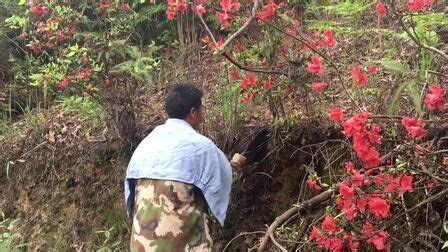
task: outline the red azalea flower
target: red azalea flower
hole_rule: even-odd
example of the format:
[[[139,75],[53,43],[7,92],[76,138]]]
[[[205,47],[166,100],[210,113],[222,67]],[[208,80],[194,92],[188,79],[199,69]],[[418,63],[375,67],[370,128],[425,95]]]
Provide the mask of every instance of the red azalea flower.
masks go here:
[[[42,17],[47,16],[49,12],[48,13],[48,9],[40,4],[38,4],[36,5],[31,8],[31,12],[35,15]]]
[[[324,221],[322,223],[322,230],[325,231],[329,232],[331,234],[337,232],[339,229],[336,224],[334,219],[332,217],[328,216],[327,215],[324,219]]]
[[[319,93],[323,93],[322,92],[328,85],[327,83],[323,81],[324,82],[318,82],[312,83],[312,86],[313,90]]]
[[[168,20],[172,20],[177,16],[177,12],[172,11],[168,10],[166,10],[166,15]]]
[[[379,1],[376,4],[376,8],[378,15],[386,14],[388,11],[388,9],[382,4],[381,0],[377,0]]]
[[[403,174],[403,175],[397,177],[392,179],[391,184],[393,184],[392,188],[394,189],[390,190],[390,186],[389,189],[389,191],[395,190],[397,187],[398,189],[399,196],[400,195],[407,191],[413,191],[413,189],[414,189],[412,184],[413,180],[413,177],[408,175]]]
[[[369,69],[369,73],[372,74],[377,74],[377,66],[373,65],[374,66],[370,66]]]
[[[445,104],[446,100],[444,97],[444,90],[440,87],[430,83],[429,87],[429,91],[426,95],[424,100],[425,104],[429,107],[430,110],[437,110],[444,111],[445,109]]]
[[[122,10],[129,11],[131,11],[131,7],[130,7],[129,3],[121,3],[121,6]]]
[[[62,32],[60,32],[57,34],[57,38],[59,41],[63,41],[67,39],[67,36],[63,33],[65,32],[60,31]]]
[[[271,89],[273,86],[272,82],[271,82],[267,80],[263,81],[263,84],[264,88],[269,89]]]
[[[229,21],[233,18],[226,12],[217,12],[216,15],[221,24],[221,29],[224,30],[229,28],[230,27],[230,23]]]
[[[366,85],[368,81],[367,75],[363,74],[362,71],[362,67],[360,64],[352,69],[352,76],[354,80],[358,87],[362,87]]]
[[[309,178],[306,182],[308,186],[316,190],[320,190],[321,188],[318,184],[318,183],[315,179]]]
[[[385,250],[388,246],[389,245],[388,240],[389,235],[387,231],[380,231],[378,234],[374,235],[367,240],[368,243],[373,244],[376,248],[378,250]]]
[[[100,3],[99,8],[100,11],[103,11],[110,7],[110,1],[108,0],[102,0],[104,1]]]
[[[356,202],[356,206],[359,211],[359,212],[364,213],[366,209],[368,202],[367,204],[367,199],[363,198],[365,199],[357,199]]]
[[[278,8],[283,6],[283,3],[277,4],[276,5],[275,0],[269,0],[268,4],[264,6],[260,12],[256,14],[256,17],[261,20],[264,21],[272,20],[276,15],[277,14],[277,10]]]
[[[415,119],[407,117],[403,117],[401,122],[410,136],[417,139],[423,137],[425,133],[424,129],[421,126],[422,123],[420,119]]]
[[[231,12],[232,10],[232,1],[230,0],[220,0],[220,4],[221,8],[224,12]]]
[[[335,42],[335,39],[333,35],[331,30],[326,30],[322,33],[324,34],[324,38],[322,40],[322,45],[325,46],[333,47]]]
[[[68,76],[64,76],[63,80],[60,82],[59,81],[58,88],[63,89],[64,89],[68,86],[69,82],[69,78]]]
[[[342,184],[342,182],[339,188],[339,194],[343,196],[345,200],[346,200],[350,201],[354,199],[355,195],[354,194],[354,188],[351,187],[345,184]]]
[[[321,61],[320,57],[316,56],[313,56],[311,60],[311,63],[308,63],[308,72],[313,73],[318,75],[322,75],[324,73],[324,69],[321,63]]]
[[[257,83],[256,76],[252,74],[246,77],[246,78],[242,80],[241,86],[243,90],[245,90],[249,87],[254,86],[256,86]]]
[[[381,196],[370,195],[372,196],[369,196],[368,203],[370,213],[372,213],[375,217],[379,218],[383,217],[384,218],[390,216],[390,207],[387,202],[388,201],[384,200]]]
[[[235,80],[239,79],[240,75],[239,77],[239,73],[236,69],[232,69],[231,74],[230,72],[231,80]]]
[[[359,249],[360,244],[357,238],[344,232],[343,235],[343,239],[350,249],[352,251],[358,251]]]
[[[343,110],[340,108],[334,108],[330,110],[329,115],[329,116],[332,121],[339,122],[337,121],[341,122],[345,120],[344,113],[343,115]]]
[[[247,105],[251,100],[253,96],[253,95],[252,93],[248,93],[242,98],[242,102]]]
[[[412,12],[419,11],[425,11],[428,7],[432,5],[433,1],[431,0],[409,0],[407,4],[408,10]]]
[[[33,52],[41,52],[43,51],[43,47],[41,43],[36,41],[35,41],[31,43],[31,47],[30,47]]]

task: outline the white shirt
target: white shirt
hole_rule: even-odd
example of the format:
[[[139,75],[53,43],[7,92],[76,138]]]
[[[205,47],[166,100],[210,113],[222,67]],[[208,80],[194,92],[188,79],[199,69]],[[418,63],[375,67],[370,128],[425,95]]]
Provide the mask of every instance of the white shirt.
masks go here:
[[[232,181],[232,172],[229,162],[224,154],[211,140],[195,131],[186,121],[178,119],[168,119],[164,124],[156,127],[139,145],[133,154],[128,167],[125,182],[125,195],[128,211],[128,216],[132,216],[135,193],[135,179],[142,178],[149,178],[180,181],[186,183],[193,184],[201,190],[212,212],[223,226],[229,201]]]

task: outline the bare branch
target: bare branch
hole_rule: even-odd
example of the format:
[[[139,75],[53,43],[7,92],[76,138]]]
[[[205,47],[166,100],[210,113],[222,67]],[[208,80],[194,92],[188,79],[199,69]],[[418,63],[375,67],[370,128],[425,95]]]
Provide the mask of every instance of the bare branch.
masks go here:
[[[220,46],[217,44],[216,39],[201,15],[197,15],[208,34],[211,38],[216,48],[218,48],[217,53],[222,53],[228,45],[246,29],[255,18],[256,11],[258,8],[259,4],[259,0],[254,0],[254,4],[252,9],[251,14],[246,22],[233,34]]]
[[[319,194],[310,199],[298,204],[293,206],[281,215],[276,217],[275,221],[271,224],[267,230],[265,235],[262,239],[261,243],[257,250],[258,251],[264,251],[270,240],[274,242],[273,237],[276,229],[284,222],[299,211],[312,208],[313,207],[320,204],[325,201],[331,199],[337,189],[337,185],[330,189]]]
[[[252,9],[251,14],[247,21],[232,35],[219,47],[219,52],[225,51],[224,50],[226,46],[227,46],[237,37],[245,30],[254,19],[255,17],[256,11],[258,8],[259,4],[259,0],[254,0],[254,4]]]
[[[223,53],[222,51],[222,55],[234,65],[240,69],[247,71],[260,73],[269,74],[288,75],[285,72],[276,70],[266,70],[254,68],[250,68],[246,66],[244,66],[239,63],[234,59],[232,57],[228,52],[224,51]]]
[[[214,42],[215,47],[219,48],[218,47],[218,45],[215,38],[213,34],[205,22],[202,16],[198,14],[197,15],[199,18],[206,31],[212,40],[213,44]]]

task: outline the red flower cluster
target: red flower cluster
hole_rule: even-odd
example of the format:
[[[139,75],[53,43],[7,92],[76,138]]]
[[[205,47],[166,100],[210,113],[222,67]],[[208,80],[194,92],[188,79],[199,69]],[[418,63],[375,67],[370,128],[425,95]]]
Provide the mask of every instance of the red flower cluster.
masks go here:
[[[63,80],[60,82],[59,81],[58,88],[63,89],[64,89],[68,86],[69,82],[69,78],[68,76],[64,76]]]
[[[409,0],[407,4],[408,10],[412,12],[419,11],[425,11],[428,7],[432,5],[433,1],[434,0]]]
[[[426,95],[424,100],[425,104],[429,107],[430,110],[437,110],[444,111],[445,109],[445,102],[446,102],[444,90],[440,87],[430,83],[429,87],[429,91]]]
[[[349,137],[353,137],[353,147],[356,152],[358,156],[366,165],[369,168],[375,167],[379,165],[380,161],[380,154],[373,145],[381,144],[380,126],[376,124],[372,125],[369,124],[368,121],[370,113],[366,112],[362,112],[364,113],[357,114],[343,122],[344,134]]]
[[[231,80],[235,80],[239,79],[240,75],[239,77],[239,73],[236,69],[232,69],[232,71],[230,73],[230,78]]]
[[[91,76],[92,70],[93,70],[91,66],[82,66],[78,67],[76,75],[74,78],[74,81],[77,81],[79,79],[87,79]]]
[[[329,116],[332,121],[339,122],[343,122],[345,119],[343,112],[341,108],[334,108],[330,110],[329,115]]]
[[[362,231],[363,235],[367,241],[368,243],[373,244],[376,248],[378,250],[390,250],[389,247],[389,243],[388,239],[389,235],[387,231],[382,230],[384,231],[377,232],[374,227],[370,222],[366,222],[364,226]]]
[[[353,66],[352,73],[352,77],[355,82],[356,83],[358,87],[362,87],[366,85],[367,85],[368,79],[367,75],[363,73],[362,66],[363,65],[359,65],[354,67]]]
[[[312,63],[308,63],[308,72],[319,75],[321,75],[324,73],[324,69],[322,63],[321,65],[321,61],[320,57],[315,55],[315,56],[312,57],[311,62]]]
[[[345,248],[348,248],[352,251],[358,251],[359,247],[359,241],[353,236],[345,232],[338,232],[342,230],[337,225],[335,221],[331,216],[326,216],[323,220],[321,229],[313,227],[309,235],[309,241],[315,241],[320,248],[332,251],[341,251]]]
[[[197,13],[200,16],[204,16],[202,15],[206,13],[206,11],[205,7],[201,4],[197,5],[193,3],[191,5],[191,9],[192,11]]]
[[[322,93],[322,91],[329,85],[324,81],[322,82],[318,82],[312,83],[312,87],[316,92],[321,93]]]
[[[320,190],[321,188],[318,184],[318,183],[315,179],[309,178],[306,182],[309,187],[314,189],[316,190]]]
[[[263,82],[263,87],[266,89],[271,89],[273,87],[273,83],[271,81],[267,80],[266,80],[264,81]]]
[[[178,14],[180,12],[185,12],[185,11],[187,8],[187,4],[185,0],[167,0],[168,7],[166,11],[167,18],[171,20],[175,18]]]
[[[131,11],[132,10],[129,4],[130,3],[121,3],[121,9],[127,11]]]
[[[247,93],[243,96],[242,101],[243,103],[247,105],[252,99],[253,98],[253,94],[251,93]]]
[[[104,0],[100,3],[99,8],[99,10],[102,11],[106,10],[106,9],[110,8],[111,5],[110,0]]]
[[[388,10],[383,4],[381,1],[382,0],[378,0],[375,7],[376,7],[377,14],[380,16],[380,15],[385,14],[389,11]]]
[[[255,75],[253,74],[250,75],[246,77],[246,78],[242,80],[241,85],[241,86],[243,90],[247,90],[249,87],[253,87],[257,86],[258,81],[257,80]]]
[[[335,44],[335,38],[332,31],[330,30],[326,30],[321,34],[320,34],[317,32],[313,32],[311,35],[312,39],[314,40],[309,43],[315,48],[315,49],[327,47],[333,47]]]
[[[410,136],[417,139],[423,137],[425,133],[424,129],[422,127],[422,123],[420,119],[411,118],[407,117],[403,117],[401,122]]]
[[[31,13],[35,15],[40,17],[44,17],[48,15],[49,13],[48,9],[40,4],[38,4],[31,7]]]
[[[394,178],[393,177],[385,179],[384,180],[380,185],[386,183],[384,182],[389,182],[389,183],[385,188],[385,192],[390,192],[397,191],[399,195],[403,195],[405,192],[414,190],[413,189],[413,184],[412,186],[413,178],[413,177],[409,175],[403,174],[399,176]],[[386,177],[386,175],[383,176]]]
[[[284,5],[284,3],[277,4],[276,5],[275,0],[269,0],[268,4],[263,7],[261,12],[257,13],[256,16],[259,20],[266,21],[271,20],[275,17],[277,13],[277,9],[283,7]]]
[[[230,22],[233,18],[233,15],[230,13],[238,11],[241,7],[241,5],[238,0],[220,0],[221,12],[217,12],[216,15],[221,24],[221,29],[226,29],[230,27]]]

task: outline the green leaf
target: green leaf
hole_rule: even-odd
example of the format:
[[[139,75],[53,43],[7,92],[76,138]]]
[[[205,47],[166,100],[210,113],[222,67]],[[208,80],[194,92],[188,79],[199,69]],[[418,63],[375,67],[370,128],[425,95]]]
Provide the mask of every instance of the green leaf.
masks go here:
[[[443,226],[445,233],[447,233],[448,235],[448,222],[446,224],[445,222]]]
[[[445,241],[444,245],[442,246],[442,250],[448,248],[448,241]]]
[[[388,115],[392,115],[396,109],[399,104],[400,97],[402,93],[405,89],[412,81],[403,83],[399,86],[396,89],[393,96],[392,97],[390,103],[389,101],[389,106],[387,112]]]
[[[18,5],[23,6],[21,5],[25,5],[26,1],[27,0],[19,0]]]
[[[423,115],[422,104],[421,100],[420,91],[418,87],[415,82],[411,82],[410,81],[411,85],[408,85],[406,89],[408,92],[412,102],[419,116],[421,116]]]
[[[379,62],[385,69],[400,73],[407,74],[405,73],[410,73],[410,71],[408,65],[403,63],[399,60],[380,60]]]

